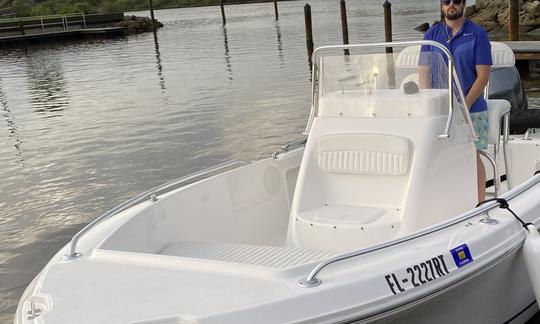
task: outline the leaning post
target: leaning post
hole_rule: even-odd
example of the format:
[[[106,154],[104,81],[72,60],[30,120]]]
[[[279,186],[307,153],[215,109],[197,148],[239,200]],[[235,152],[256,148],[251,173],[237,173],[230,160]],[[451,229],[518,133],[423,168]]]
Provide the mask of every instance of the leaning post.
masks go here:
[[[518,41],[519,39],[519,4],[518,0],[509,0],[509,40],[512,41]]]
[[[348,46],[349,42],[348,25],[347,18],[346,5],[345,0],[340,0],[341,17],[342,29],[343,44]],[[349,55],[350,54],[349,49],[345,49],[344,51],[345,55]]]
[[[274,4],[275,16],[275,20],[278,20],[279,18],[278,7],[277,0],[274,0]]]
[[[226,25],[226,19],[224,7],[224,3],[223,0],[220,0],[220,4],[222,19],[223,25]]]
[[[314,49],[313,35],[312,28],[311,7],[308,3],[304,7],[305,20],[306,38],[306,43],[308,55],[308,58],[310,65],[312,64],[311,59]]]

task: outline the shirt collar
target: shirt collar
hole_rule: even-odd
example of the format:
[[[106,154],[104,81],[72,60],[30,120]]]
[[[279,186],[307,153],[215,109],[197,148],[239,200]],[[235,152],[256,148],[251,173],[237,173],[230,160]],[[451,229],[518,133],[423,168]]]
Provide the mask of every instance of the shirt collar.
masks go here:
[[[459,31],[452,37],[448,40],[448,44],[449,43],[461,35],[462,35],[469,22],[466,18],[465,20]],[[448,36],[450,36],[452,33],[451,27],[447,26],[446,23],[443,23],[443,28]]]

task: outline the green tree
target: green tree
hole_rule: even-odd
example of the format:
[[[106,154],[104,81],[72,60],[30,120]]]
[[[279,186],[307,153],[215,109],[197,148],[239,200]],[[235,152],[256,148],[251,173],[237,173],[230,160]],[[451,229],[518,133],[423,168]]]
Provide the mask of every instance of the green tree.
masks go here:
[[[28,16],[31,14],[32,8],[34,5],[34,1],[30,0],[14,0],[11,6],[13,11],[17,16],[21,17]]]
[[[91,6],[87,3],[83,2],[77,2],[79,3],[75,3],[73,6],[74,11],[78,13],[83,13],[87,14],[92,12],[92,10]]]
[[[54,13],[46,3],[39,3],[32,8],[30,15],[33,16],[40,16],[51,15]]]

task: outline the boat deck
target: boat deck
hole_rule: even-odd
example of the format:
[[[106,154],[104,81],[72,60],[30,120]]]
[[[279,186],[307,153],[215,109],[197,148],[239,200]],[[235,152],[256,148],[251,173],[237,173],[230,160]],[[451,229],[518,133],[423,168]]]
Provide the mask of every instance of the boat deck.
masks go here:
[[[205,242],[179,241],[168,246],[159,253],[165,255],[227,262],[254,265],[281,269],[294,267],[309,263],[326,259],[334,255],[332,252],[319,251],[288,247],[265,246],[216,242]]]

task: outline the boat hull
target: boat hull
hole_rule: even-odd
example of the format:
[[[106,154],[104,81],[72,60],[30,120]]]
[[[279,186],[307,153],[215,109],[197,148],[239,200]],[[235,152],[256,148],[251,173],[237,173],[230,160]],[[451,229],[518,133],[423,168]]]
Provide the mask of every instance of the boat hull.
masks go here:
[[[393,247],[379,250],[330,267],[319,274],[322,284],[315,288],[300,288],[297,283],[313,269],[314,263],[283,268],[255,262],[241,262],[223,258],[195,257],[180,253],[150,252],[143,250],[114,249],[113,245],[104,243],[144,211],[168,201],[164,195],[157,202],[147,201],[103,222],[85,237],[78,249],[82,256],[69,262],[61,259],[67,252],[67,246],[55,256],[22,297],[15,323],[62,323],[68,320],[74,323],[200,324],[227,323],[512,323],[523,323],[536,312],[537,308],[521,253],[521,247],[525,236],[522,229],[507,211],[497,208],[491,210],[489,215],[500,222],[494,226],[480,223],[484,215],[460,221],[447,228]],[[259,192],[264,198],[269,188],[290,189],[278,195],[284,204],[279,209],[287,210],[302,153],[301,149],[205,180],[177,192],[180,197],[196,189],[191,201],[203,204],[211,197],[205,188],[222,188],[215,183],[224,183],[235,189],[231,195],[214,195],[222,197],[232,197],[241,202]],[[448,266],[446,275],[419,287],[403,287],[407,290],[394,295],[384,276],[395,272],[402,280],[406,268],[443,254]],[[528,222],[540,223],[540,186],[532,185],[509,202],[513,209]],[[474,261],[462,267],[453,264],[451,250],[463,244],[468,244]],[[144,218],[148,228],[154,228],[167,219],[163,213],[155,213],[158,217]],[[31,300],[42,313],[34,320],[26,320]],[[143,232],[125,236],[125,244],[133,242],[141,245]],[[261,235],[257,235],[258,240],[233,247],[254,249],[261,241]],[[229,205],[258,209],[267,205],[234,203]],[[253,188],[235,185],[247,177],[252,180]],[[266,177],[269,166],[276,167],[279,177]],[[241,212],[235,220],[236,227],[244,215],[256,213]],[[269,186],[275,178],[284,181],[278,186]],[[267,208],[266,212],[275,220],[278,214]],[[99,311],[107,309],[123,309],[122,313]],[[537,141],[520,143],[535,146]],[[255,202],[267,201],[256,197]],[[176,199],[173,192],[168,199]],[[145,300],[145,307],[137,306]],[[190,215],[184,211],[181,216]]]
[[[533,293],[520,248],[517,248],[498,260],[494,264],[455,284],[421,299],[379,315],[361,320],[350,319],[341,323],[383,323],[387,324],[404,323],[524,323],[539,310]]]

